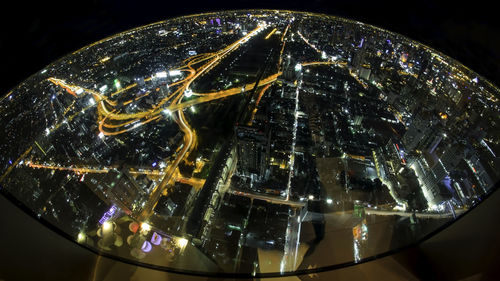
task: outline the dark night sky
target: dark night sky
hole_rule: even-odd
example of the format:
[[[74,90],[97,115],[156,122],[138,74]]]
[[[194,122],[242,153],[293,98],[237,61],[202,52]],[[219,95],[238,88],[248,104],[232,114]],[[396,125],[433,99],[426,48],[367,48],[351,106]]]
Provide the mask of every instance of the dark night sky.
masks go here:
[[[192,1],[179,0],[173,1],[90,0],[60,1],[17,2],[7,11],[8,17],[0,17],[2,28],[0,40],[0,72],[1,78],[0,91],[2,95],[29,76],[53,61],[77,49],[110,35],[138,26],[181,15],[211,11],[248,8],[264,8],[319,12],[350,18],[381,27],[399,33],[426,44],[458,60],[495,83],[500,85],[500,39],[497,24],[498,16],[492,3],[484,0],[477,1],[444,3],[426,0],[420,1],[382,1],[352,0],[346,1],[324,0],[276,0]]]

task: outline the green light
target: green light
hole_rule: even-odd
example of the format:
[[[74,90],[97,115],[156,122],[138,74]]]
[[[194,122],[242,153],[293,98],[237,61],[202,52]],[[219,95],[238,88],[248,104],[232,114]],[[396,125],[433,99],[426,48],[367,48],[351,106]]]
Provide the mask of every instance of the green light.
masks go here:
[[[120,89],[121,87],[120,81],[117,79],[115,79],[114,82],[116,89]]]

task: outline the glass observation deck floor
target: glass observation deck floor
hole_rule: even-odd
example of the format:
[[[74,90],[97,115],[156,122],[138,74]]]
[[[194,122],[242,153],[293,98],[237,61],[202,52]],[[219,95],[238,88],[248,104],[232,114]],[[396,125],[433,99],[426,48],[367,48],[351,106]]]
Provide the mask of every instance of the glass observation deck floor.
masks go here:
[[[337,268],[389,253],[418,242],[451,223],[492,192],[500,177],[499,88],[458,62],[426,46],[394,33],[356,21],[324,15],[284,11],[249,10],[211,13],[176,18],[126,31],[85,47],[49,65],[0,98],[0,119],[4,132],[0,137],[0,191],[27,207],[37,219],[60,230],[68,238],[97,253],[155,269],[203,275],[262,276],[285,275]]]

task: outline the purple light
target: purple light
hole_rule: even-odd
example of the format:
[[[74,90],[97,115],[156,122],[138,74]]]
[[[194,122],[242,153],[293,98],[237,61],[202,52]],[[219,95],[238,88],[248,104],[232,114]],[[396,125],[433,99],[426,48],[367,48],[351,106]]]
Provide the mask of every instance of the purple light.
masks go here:
[[[99,224],[101,224],[101,225],[106,221],[112,218],[115,213],[117,209],[118,208],[114,205],[112,205],[110,209],[106,212],[104,214],[100,220],[99,219]]]
[[[162,237],[158,234],[155,232],[154,232],[151,238],[151,243],[155,245],[159,245],[161,243],[162,239]]]
[[[219,26],[221,25],[220,20],[219,18],[216,18],[216,21]]]
[[[213,19],[211,19],[210,22],[213,26]]]
[[[391,44],[391,40],[387,39],[387,43]]]
[[[364,38],[362,38],[359,46],[357,47],[360,48],[362,47],[364,42]]]
[[[151,243],[148,241],[144,241],[143,246],[142,244],[141,250],[146,253],[151,251],[152,247]]]
[[[9,160],[9,164],[12,165],[12,160]]]
[[[154,162],[152,165],[152,167],[156,167],[157,166],[157,162]]]
[[[442,182],[445,186],[450,192],[454,193],[453,189],[451,185],[451,180],[449,176],[446,176],[442,181]]]

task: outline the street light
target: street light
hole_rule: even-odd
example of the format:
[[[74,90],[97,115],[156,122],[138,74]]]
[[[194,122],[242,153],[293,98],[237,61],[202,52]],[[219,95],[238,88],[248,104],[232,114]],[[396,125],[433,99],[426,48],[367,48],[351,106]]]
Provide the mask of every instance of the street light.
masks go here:
[[[81,231],[78,235],[77,240],[79,243],[83,243],[85,241],[86,237],[86,235],[82,232]]]
[[[113,227],[111,223],[107,221],[105,221],[102,225],[103,231],[106,232],[110,231],[112,228]]]
[[[162,111],[162,112],[167,115],[171,116],[172,114],[171,110],[170,110],[167,108]]]
[[[178,238],[177,240],[177,244],[181,250],[185,248],[188,242],[188,240],[184,238]]]
[[[147,232],[151,230],[151,226],[147,223],[142,223],[141,226],[141,230],[145,232]]]

